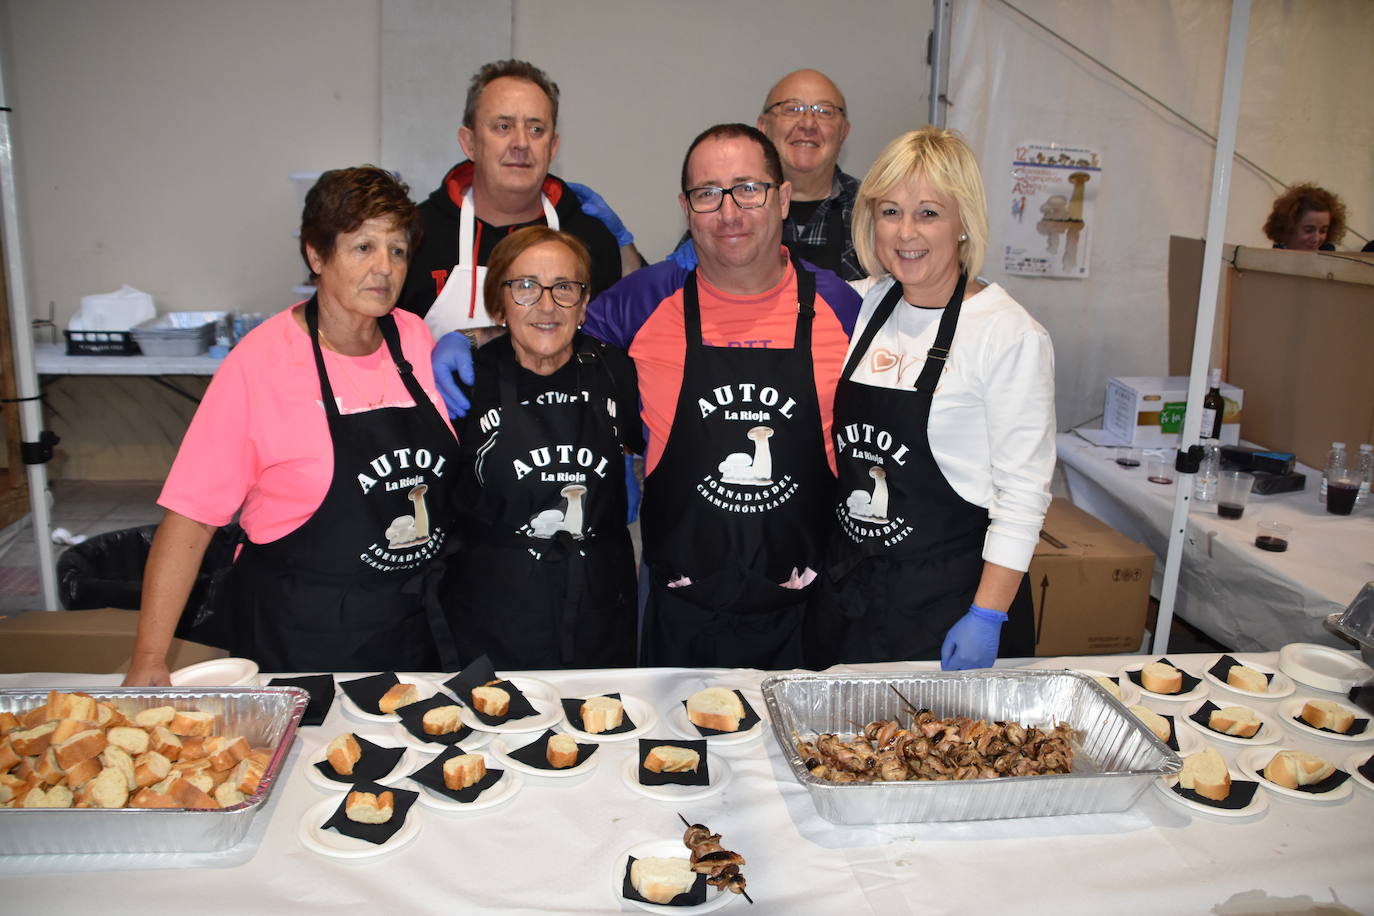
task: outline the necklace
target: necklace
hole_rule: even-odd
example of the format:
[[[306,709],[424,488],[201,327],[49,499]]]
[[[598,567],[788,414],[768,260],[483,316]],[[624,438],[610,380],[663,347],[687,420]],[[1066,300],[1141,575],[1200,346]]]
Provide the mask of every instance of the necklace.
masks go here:
[[[366,405],[367,410],[377,409],[386,400],[385,379],[382,374],[385,370],[387,359],[378,360],[378,365],[367,370],[361,371],[357,369],[354,362],[357,357],[348,357],[328,338],[323,329],[319,327],[319,336],[322,342],[328,345],[330,351],[335,357],[334,362],[357,396],[360,402]],[[365,374],[367,387],[380,392],[375,399],[367,394],[355,376]]]

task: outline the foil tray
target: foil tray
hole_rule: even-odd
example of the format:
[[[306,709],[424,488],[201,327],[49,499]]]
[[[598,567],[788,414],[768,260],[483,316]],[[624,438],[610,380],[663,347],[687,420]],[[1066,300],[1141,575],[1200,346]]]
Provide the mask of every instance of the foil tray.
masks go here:
[[[272,746],[273,753],[256,792],[235,806],[219,809],[104,809],[0,808],[0,854],[191,852],[218,852],[239,844],[269,797],[280,774],[310,696],[305,690],[289,687],[192,689],[194,688],[148,688],[78,689],[98,700],[108,700],[129,717],[146,708],[167,705],[186,710],[199,710],[217,714],[217,734],[244,735],[253,747]],[[46,702],[48,689],[0,689],[0,712],[22,713]]]
[[[795,674],[769,676],[761,684],[775,738],[796,779],[808,790],[819,814],[830,822],[845,825],[980,820],[1120,811],[1129,808],[1153,780],[1180,771],[1182,759],[1087,674],[1065,670],[1000,669],[974,672],[924,672],[908,674]],[[812,776],[798,756],[793,735],[809,740],[824,732],[850,738],[863,724],[879,719],[897,719],[906,725],[910,717],[892,687],[918,708],[928,707],[939,717],[965,716],[1045,727],[1064,721],[1075,729],[1073,766],[1070,774],[953,781],[916,781],[837,784]]]

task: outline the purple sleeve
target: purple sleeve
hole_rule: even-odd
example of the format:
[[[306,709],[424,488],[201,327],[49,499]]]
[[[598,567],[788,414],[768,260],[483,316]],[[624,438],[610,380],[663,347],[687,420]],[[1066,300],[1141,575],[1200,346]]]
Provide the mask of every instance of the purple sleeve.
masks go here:
[[[639,330],[658,305],[682,287],[688,272],[670,261],[663,262],[634,271],[591,301],[588,307],[583,329],[589,336],[628,351]]]
[[[852,338],[862,302],[862,297],[845,281],[831,271],[802,262],[816,274],[817,297],[828,303],[841,324],[847,336]]]

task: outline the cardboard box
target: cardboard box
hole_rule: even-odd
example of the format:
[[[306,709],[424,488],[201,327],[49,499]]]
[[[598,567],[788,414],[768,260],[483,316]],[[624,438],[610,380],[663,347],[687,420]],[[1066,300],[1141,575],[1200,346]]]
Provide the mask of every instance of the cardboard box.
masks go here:
[[[1037,656],[1100,654],[1138,651],[1143,641],[1149,602],[1149,592],[1155,558],[1151,551],[1064,500],[1055,498],[1050,507],[1028,572],[1035,608]]]
[[[117,609],[49,612],[34,611],[0,619],[0,673],[28,672],[114,673],[128,670],[138,618],[137,612]],[[226,650],[174,638],[168,654],[169,671],[209,659],[228,657]]]
[[[1127,445],[1145,448],[1178,447],[1186,409],[1188,380],[1186,376],[1167,377],[1113,377],[1108,379],[1105,396],[1102,429],[1108,435],[1107,444]],[[1235,445],[1239,443],[1243,390],[1223,382],[1220,389],[1226,405],[1221,434],[1221,444]]]

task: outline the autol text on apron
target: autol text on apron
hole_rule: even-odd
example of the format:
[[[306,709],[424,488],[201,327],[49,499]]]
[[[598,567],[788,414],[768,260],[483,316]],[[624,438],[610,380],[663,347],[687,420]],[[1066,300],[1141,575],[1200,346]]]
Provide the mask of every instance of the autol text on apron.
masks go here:
[[[371,476],[365,472],[358,473],[357,480],[364,494],[369,493],[376,484],[397,473],[412,469],[425,472],[437,478],[442,476],[447,457],[441,455],[436,458],[428,449],[399,448],[380,454],[368,463],[368,467],[376,477]],[[397,490],[415,485],[423,480],[423,474],[387,482],[385,490]]]
[[[711,390],[711,399],[698,398],[698,406],[703,420],[720,409],[740,405],[735,409],[726,410],[722,419],[762,422],[772,419],[772,412],[775,408],[783,418],[792,419],[796,403],[795,398],[787,397],[784,401],[777,389],[771,386],[761,386],[754,383],[740,383],[718,386]],[[755,408],[742,407],[749,404],[759,405]]]

